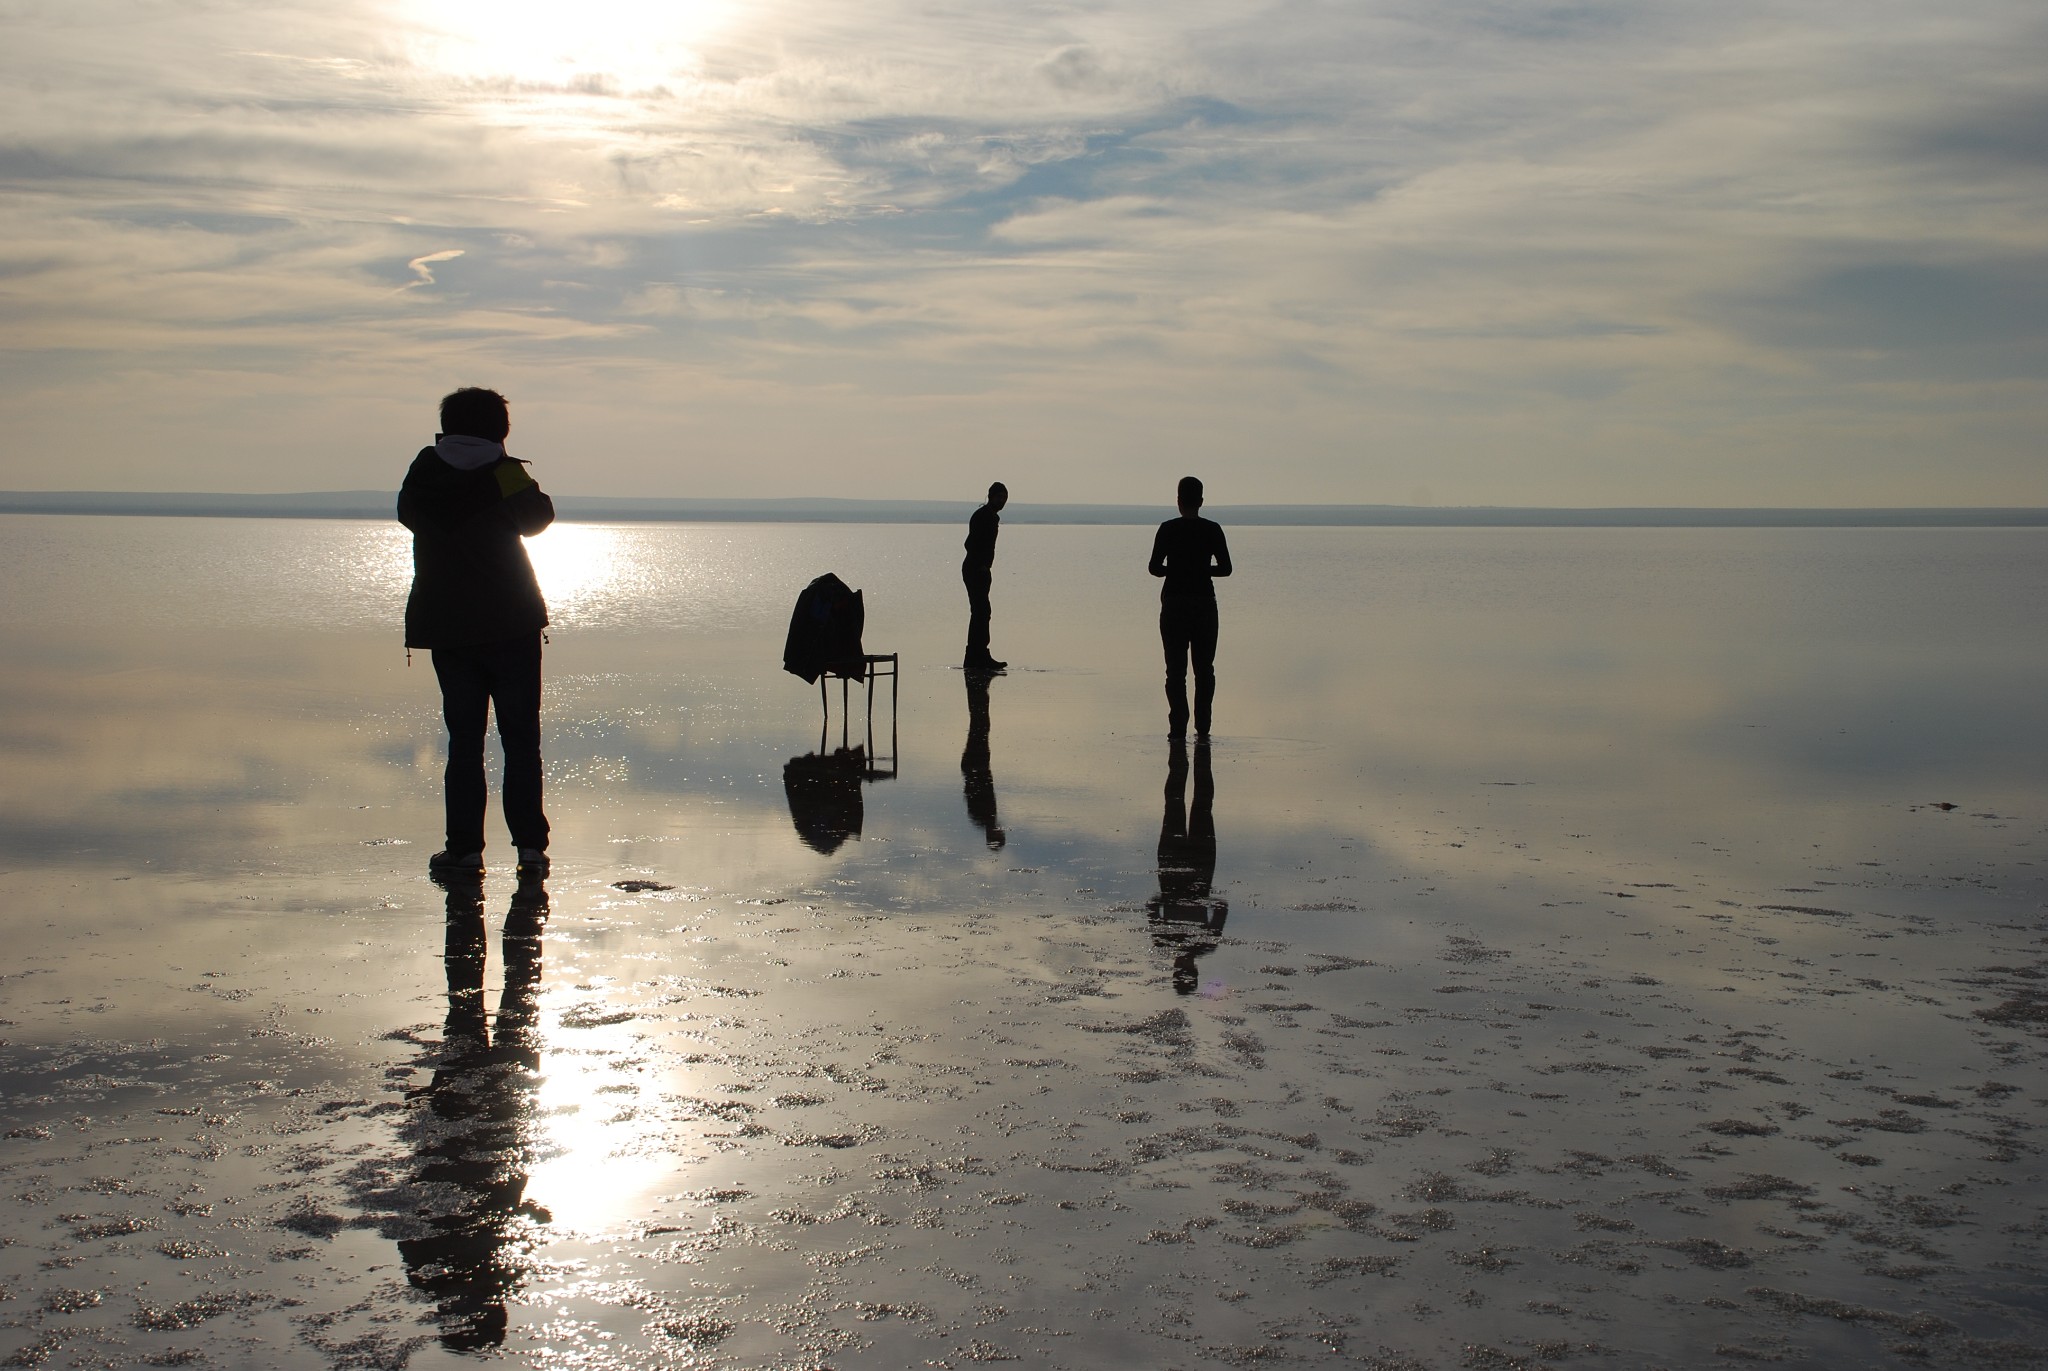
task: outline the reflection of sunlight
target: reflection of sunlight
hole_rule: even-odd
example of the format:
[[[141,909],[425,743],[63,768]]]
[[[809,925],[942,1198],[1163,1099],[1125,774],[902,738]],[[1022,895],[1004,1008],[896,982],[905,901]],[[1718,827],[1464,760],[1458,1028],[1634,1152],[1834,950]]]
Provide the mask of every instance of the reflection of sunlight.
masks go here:
[[[403,0],[404,11],[429,34],[431,66],[463,76],[509,78],[524,83],[568,85],[587,94],[604,94],[607,86],[629,90],[651,86],[695,64],[694,46],[706,40],[728,13],[728,0],[548,0]]]
[[[337,574],[349,578],[349,582],[359,588],[364,600],[380,606],[403,604],[413,572],[412,534],[400,525],[364,524],[338,527],[340,547],[336,550]]]
[[[591,1055],[553,1051],[543,1061],[545,1077],[538,1094],[541,1158],[530,1172],[526,1196],[547,1211],[558,1233],[598,1230],[646,1214],[648,1193],[673,1174],[674,1161],[660,1145],[660,1121],[635,1119],[636,1095],[618,1088],[632,1079],[608,1068],[617,1058],[608,1052]],[[654,1138],[641,1137],[651,1127]]]
[[[562,608],[601,592],[612,578],[619,539],[618,531],[598,526],[556,523],[539,535],[525,540],[543,595],[552,608]]]

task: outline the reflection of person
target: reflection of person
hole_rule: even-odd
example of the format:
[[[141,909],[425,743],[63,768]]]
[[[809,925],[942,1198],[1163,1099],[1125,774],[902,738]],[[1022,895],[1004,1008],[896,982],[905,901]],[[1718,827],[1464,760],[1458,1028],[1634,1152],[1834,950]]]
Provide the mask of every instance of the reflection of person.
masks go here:
[[[1213,815],[1214,784],[1208,747],[1197,744],[1194,750],[1194,790],[1192,810],[1187,805],[1188,751],[1183,744],[1174,744],[1171,751],[1159,845],[1157,875],[1159,891],[1146,905],[1155,945],[1174,954],[1172,981],[1177,994],[1190,994],[1199,985],[1198,959],[1214,950],[1228,915],[1227,901],[1211,896],[1217,852]]]
[[[1203,502],[1203,482],[1192,476],[1180,480],[1176,497],[1181,517],[1163,522],[1156,533],[1148,569],[1152,576],[1163,578],[1159,624],[1166,667],[1165,688],[1169,704],[1169,737],[1184,739],[1190,717],[1185,682],[1191,658],[1195,677],[1194,724],[1198,740],[1208,738],[1215,682],[1213,665],[1218,636],[1218,613],[1212,578],[1231,576],[1232,566],[1223,531],[1217,524],[1198,516]]]
[[[989,736],[990,730],[989,706],[990,678],[987,673],[968,672],[966,678],[969,728],[961,759],[965,802],[969,817],[982,831],[990,850],[999,850],[1006,845],[1006,835],[998,820],[997,799],[991,770]]]
[[[963,668],[969,671],[993,671],[1003,669],[1007,664],[992,657],[989,647],[990,636],[992,568],[1000,525],[1000,512],[1007,503],[1007,487],[997,481],[989,487],[987,502],[970,516],[961,571],[970,606],[970,616]]]
[[[547,1222],[548,1214],[523,1197],[533,1150],[531,1130],[539,1063],[537,994],[548,899],[537,877],[521,880],[503,930],[504,984],[494,1028],[484,1013],[484,977],[487,946],[481,884],[469,876],[441,877],[448,893],[446,958],[448,1011],[439,1064],[423,1095],[429,1108],[413,1116],[404,1129],[415,1149],[410,1181],[414,1215],[428,1231],[398,1242],[410,1284],[437,1300],[442,1345],[462,1352],[502,1345],[507,1327],[506,1300],[522,1285],[531,1224]]]
[[[505,761],[503,792],[505,816],[522,873],[546,874],[549,825],[543,810],[540,749],[541,645],[548,614],[521,538],[544,531],[554,519],[554,507],[520,461],[505,454],[509,422],[506,400],[495,391],[472,387],[457,390],[441,401],[441,434],[416,456],[396,503],[399,520],[414,534],[414,577],[406,609],[406,646],[431,649],[449,737],[444,784],[446,819],[445,846],[428,863],[437,871],[481,870],[487,790],[484,755],[487,715],[494,710]]]

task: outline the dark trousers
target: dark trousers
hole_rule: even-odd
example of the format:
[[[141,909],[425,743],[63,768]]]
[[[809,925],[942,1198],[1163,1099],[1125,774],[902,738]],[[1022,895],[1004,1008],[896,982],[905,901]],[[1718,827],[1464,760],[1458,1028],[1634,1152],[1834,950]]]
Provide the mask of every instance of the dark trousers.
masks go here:
[[[546,849],[550,827],[543,811],[539,716],[541,693],[541,639],[538,634],[496,643],[432,650],[432,660],[442,693],[443,712],[449,735],[444,784],[446,812],[446,850],[457,855],[483,851],[487,793],[485,749],[488,714],[494,711],[504,756],[503,808],[514,847]]]
[[[969,654],[987,654],[990,640],[991,605],[989,595],[992,583],[991,569],[962,564],[962,577],[969,599],[970,615],[966,647]]]
[[[1198,734],[1209,733],[1215,683],[1214,658],[1219,634],[1217,603],[1211,599],[1163,599],[1159,622],[1165,665],[1165,690],[1169,705],[1170,733],[1183,735],[1190,719],[1186,682],[1191,659],[1195,678],[1194,723]]]

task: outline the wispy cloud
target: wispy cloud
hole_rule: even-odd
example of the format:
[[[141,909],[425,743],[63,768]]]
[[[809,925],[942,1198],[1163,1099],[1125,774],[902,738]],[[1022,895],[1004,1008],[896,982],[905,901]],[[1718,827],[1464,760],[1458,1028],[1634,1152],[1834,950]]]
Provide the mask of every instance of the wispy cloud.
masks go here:
[[[465,249],[447,249],[413,258],[406,265],[418,278],[399,289],[410,290],[436,284],[436,279],[431,268],[433,264],[465,256]]]
[[[269,5],[258,33],[243,10],[82,0],[13,17],[0,71],[1,421],[11,434],[0,485],[298,486],[269,450],[279,424],[301,428],[362,485],[384,481],[387,451],[409,451],[443,383],[501,381],[515,393],[523,441],[574,451],[584,489],[665,493],[926,493],[955,478],[961,454],[1032,477],[1033,498],[1138,499],[1197,463],[1249,498],[1401,499],[1421,485],[1448,502],[2048,502],[2037,450],[2048,356],[2048,197],[2038,84],[2048,25],[2018,0],[1917,8],[1759,0],[1745,5],[1348,2],[818,6],[803,0],[677,8],[651,28],[625,3],[512,12],[441,0]]]

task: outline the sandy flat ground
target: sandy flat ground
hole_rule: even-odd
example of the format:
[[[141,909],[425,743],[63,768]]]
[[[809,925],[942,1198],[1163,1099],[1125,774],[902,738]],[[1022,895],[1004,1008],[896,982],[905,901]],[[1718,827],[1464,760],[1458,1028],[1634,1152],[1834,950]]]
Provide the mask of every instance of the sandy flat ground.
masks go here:
[[[1912,808],[1899,822],[1945,825],[1969,869],[1922,877],[1818,853],[1804,887],[1708,888],[1653,871],[1572,874],[1508,896],[1470,849],[1514,846],[1509,831],[1448,837],[1427,886],[1323,864],[1210,891],[1231,908],[1221,932],[1147,911],[1159,871],[1142,841],[1122,879],[988,860],[972,906],[892,908],[879,872],[918,892],[914,845],[847,878],[716,889],[650,863],[567,862],[543,887],[497,873],[478,891],[429,886],[406,845],[358,846],[355,869],[238,878],[34,872],[0,877],[21,955],[6,977],[6,1365],[423,1366],[483,1354],[544,1366],[1177,1366],[1317,1363],[1385,1366],[2035,1365],[2048,1360],[2040,1119],[2047,927],[2029,857],[2038,824]]]

